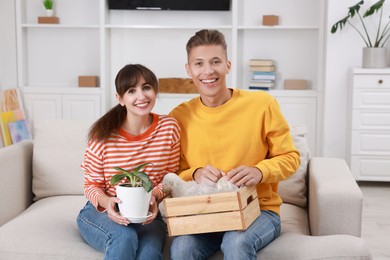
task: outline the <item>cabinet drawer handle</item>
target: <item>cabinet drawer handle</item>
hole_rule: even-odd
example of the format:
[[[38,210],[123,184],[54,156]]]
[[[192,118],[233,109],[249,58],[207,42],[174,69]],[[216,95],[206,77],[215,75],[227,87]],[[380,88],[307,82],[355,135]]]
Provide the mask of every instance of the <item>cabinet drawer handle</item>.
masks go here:
[[[379,79],[378,83],[381,84],[383,83],[383,80],[381,79]]]

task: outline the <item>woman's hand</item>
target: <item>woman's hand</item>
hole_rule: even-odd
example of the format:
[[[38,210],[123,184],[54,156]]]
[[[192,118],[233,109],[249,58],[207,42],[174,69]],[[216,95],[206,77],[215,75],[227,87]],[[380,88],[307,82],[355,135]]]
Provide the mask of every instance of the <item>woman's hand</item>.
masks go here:
[[[152,191],[152,197],[151,195],[149,210],[152,214],[143,224],[145,225],[150,223],[156,218],[159,211],[158,209],[157,196],[154,195]]]
[[[130,222],[130,221],[124,217],[119,214],[120,213],[116,211],[115,205],[122,202],[119,198],[115,197],[103,196],[100,198],[99,199],[99,204],[106,209],[107,213],[109,218],[118,224],[126,226],[131,223]]]

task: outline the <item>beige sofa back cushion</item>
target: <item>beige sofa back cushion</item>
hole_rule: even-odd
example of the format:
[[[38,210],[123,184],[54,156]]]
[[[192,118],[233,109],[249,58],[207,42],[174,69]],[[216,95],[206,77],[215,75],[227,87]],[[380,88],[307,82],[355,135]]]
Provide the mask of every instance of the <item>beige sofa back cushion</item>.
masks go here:
[[[34,146],[33,155],[33,186],[34,200],[38,200],[42,198],[59,195],[76,195],[83,194],[83,172],[80,167],[83,160],[87,139],[87,134],[92,122],[85,122],[65,120],[48,120],[35,123],[33,131]]]
[[[279,187],[278,192],[282,199],[284,203],[288,203],[304,208],[307,206],[307,184],[306,186],[307,177],[306,179],[307,173],[308,163],[311,156],[310,151],[308,147],[307,140],[305,136],[307,133],[307,128],[303,125],[297,125],[291,127],[291,133],[294,143],[296,147],[300,153],[301,164],[297,171],[292,176],[285,180],[279,182]]]

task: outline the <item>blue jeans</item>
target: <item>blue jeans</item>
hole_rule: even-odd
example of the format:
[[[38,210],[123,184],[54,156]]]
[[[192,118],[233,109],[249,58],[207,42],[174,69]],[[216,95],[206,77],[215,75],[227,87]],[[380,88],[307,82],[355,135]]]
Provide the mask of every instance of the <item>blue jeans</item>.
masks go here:
[[[98,212],[89,201],[80,212],[77,221],[81,235],[88,244],[98,250],[104,252],[104,259],[108,260],[125,259],[162,259],[162,251],[165,240],[166,232],[166,226],[162,219],[160,213],[152,223],[146,225],[138,224],[131,224],[127,226],[123,226],[116,223],[109,218],[106,212],[102,213]]]
[[[257,252],[275,239],[280,235],[281,228],[281,224],[279,215],[271,211],[261,211],[261,215],[255,220],[247,230],[243,231],[233,231],[179,236],[174,238],[171,247],[171,255],[172,259],[182,260],[183,259],[189,260],[194,259],[194,260],[207,259],[219,250],[222,250],[225,259],[239,260],[240,259],[246,260],[257,259]]]

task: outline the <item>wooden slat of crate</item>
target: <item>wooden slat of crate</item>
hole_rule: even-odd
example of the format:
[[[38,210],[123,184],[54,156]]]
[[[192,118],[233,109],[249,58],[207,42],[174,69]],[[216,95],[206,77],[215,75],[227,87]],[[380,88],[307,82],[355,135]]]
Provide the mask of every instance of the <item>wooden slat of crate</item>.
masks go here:
[[[250,204],[240,211],[236,211],[216,213],[204,214],[187,216],[171,217],[167,218],[167,223],[169,236],[174,236],[190,234],[194,234],[225,231],[238,230],[243,230],[247,229],[260,214],[259,203],[257,197],[249,203]]]
[[[168,198],[164,200],[165,207],[166,211],[166,217],[200,214],[231,211],[241,210],[247,206],[249,202],[257,198],[257,192],[255,186],[246,187],[246,186],[235,192],[229,192],[206,195],[188,197]]]

